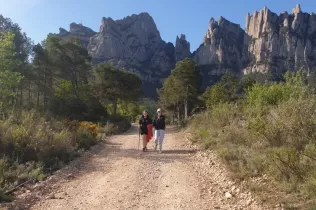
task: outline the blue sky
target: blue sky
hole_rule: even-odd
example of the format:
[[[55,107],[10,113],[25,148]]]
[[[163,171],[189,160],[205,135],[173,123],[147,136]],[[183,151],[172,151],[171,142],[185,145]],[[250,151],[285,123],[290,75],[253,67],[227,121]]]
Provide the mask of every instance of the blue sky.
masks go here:
[[[308,13],[312,12],[316,13],[316,3],[312,0],[218,0],[118,0],[21,0],[0,0],[0,13],[6,17],[10,17],[13,21],[18,23],[24,32],[36,42],[43,41],[49,32],[57,33],[60,26],[68,30],[71,22],[81,23],[87,26],[98,32],[102,17],[110,17],[114,19],[119,19],[132,14],[137,14],[141,12],[148,12],[154,19],[162,37],[165,41],[174,43],[177,35],[182,33],[186,35],[187,39],[191,44],[191,51],[195,50],[201,43],[208,26],[209,19],[213,17],[217,20],[220,15],[231,21],[240,24],[244,29],[246,13],[253,14],[254,10],[259,10],[266,6],[272,11],[278,13],[285,11],[290,12],[299,2],[303,11]]]

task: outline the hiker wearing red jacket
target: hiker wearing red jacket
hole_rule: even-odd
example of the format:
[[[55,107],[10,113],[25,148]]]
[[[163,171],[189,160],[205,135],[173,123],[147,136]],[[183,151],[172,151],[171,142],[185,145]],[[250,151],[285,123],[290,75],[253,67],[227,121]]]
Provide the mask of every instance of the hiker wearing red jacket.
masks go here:
[[[147,151],[147,144],[152,137],[152,120],[149,116],[147,111],[144,111],[142,116],[140,120],[139,121],[139,132],[141,136],[142,134],[143,144],[143,152]]]

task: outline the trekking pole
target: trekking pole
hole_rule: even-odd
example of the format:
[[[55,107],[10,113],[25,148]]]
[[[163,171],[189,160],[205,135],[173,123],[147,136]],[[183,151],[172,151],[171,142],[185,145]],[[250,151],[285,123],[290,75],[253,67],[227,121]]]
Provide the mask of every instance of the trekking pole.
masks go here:
[[[140,130],[139,133],[139,138],[138,145],[138,149],[139,151],[140,141]]]

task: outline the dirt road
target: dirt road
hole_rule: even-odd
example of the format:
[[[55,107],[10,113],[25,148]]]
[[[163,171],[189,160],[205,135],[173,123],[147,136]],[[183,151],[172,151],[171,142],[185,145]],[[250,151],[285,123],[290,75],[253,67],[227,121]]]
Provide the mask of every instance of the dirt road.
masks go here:
[[[93,210],[140,209],[161,209],[170,210],[177,209],[181,210],[228,209],[272,209],[263,206],[259,206],[251,195],[235,186],[228,178],[217,161],[209,159],[206,154],[195,149],[185,140],[184,135],[171,128],[167,129],[163,154],[153,151],[153,141],[150,142],[148,152],[137,151],[138,136],[136,127],[134,124],[131,129],[122,135],[114,136],[107,140],[107,143],[98,145],[92,150],[91,154],[78,160],[55,175],[53,184],[46,187],[46,195],[38,192],[36,200],[28,209],[38,210],[77,209]]]

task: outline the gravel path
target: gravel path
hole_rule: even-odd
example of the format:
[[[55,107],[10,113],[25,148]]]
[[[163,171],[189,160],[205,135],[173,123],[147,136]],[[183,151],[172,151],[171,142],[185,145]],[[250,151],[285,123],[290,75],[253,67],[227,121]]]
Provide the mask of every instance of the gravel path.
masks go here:
[[[249,192],[239,188],[230,181],[225,170],[220,164],[215,155],[199,151],[188,142],[183,133],[179,133],[173,128],[167,128],[163,154],[153,151],[153,141],[149,145],[149,151],[145,153],[137,150],[138,137],[136,124],[124,134],[111,137],[106,143],[102,143],[96,146],[87,154],[73,162],[65,168],[59,171],[47,181],[35,186],[18,196],[18,203],[24,205],[24,209],[62,210],[75,209],[94,210],[150,209],[180,210],[233,209],[273,209],[258,204]]]

